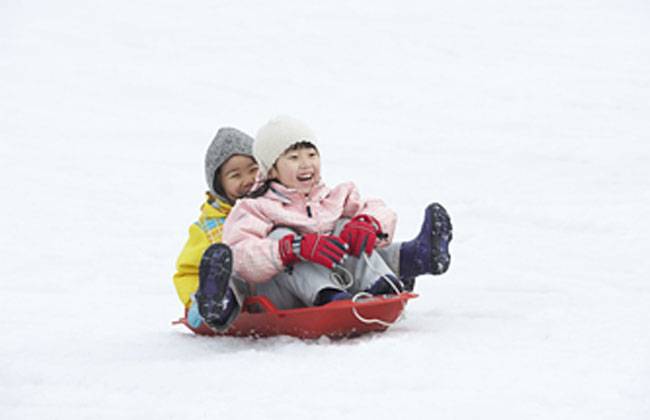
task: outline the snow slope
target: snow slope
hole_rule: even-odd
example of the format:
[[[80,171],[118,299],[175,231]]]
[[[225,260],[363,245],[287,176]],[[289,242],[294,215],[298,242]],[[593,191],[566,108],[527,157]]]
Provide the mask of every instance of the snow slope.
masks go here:
[[[648,283],[650,215],[650,4],[642,0],[504,1],[254,1],[15,1],[0,3],[0,189],[3,195],[0,217],[0,417],[4,419],[386,418],[488,419],[650,419],[650,287]],[[168,323],[182,312],[171,282],[175,261],[204,196],[203,154],[218,126],[233,125],[253,134],[272,114],[288,113],[308,122],[322,138],[323,172],[328,184],[353,179],[365,195],[383,197],[400,215],[397,237],[405,240],[417,233],[425,204],[435,200],[447,205],[455,226],[452,269],[444,277],[422,277],[416,286],[421,297],[408,306],[407,317],[386,333],[344,342],[304,342],[286,337],[258,340],[195,337]]]

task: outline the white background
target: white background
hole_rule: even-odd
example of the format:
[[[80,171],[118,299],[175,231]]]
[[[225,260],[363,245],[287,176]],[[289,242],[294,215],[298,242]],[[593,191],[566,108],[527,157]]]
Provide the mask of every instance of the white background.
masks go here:
[[[650,7],[648,1],[369,1],[19,1],[3,0],[0,7],[0,416],[4,419],[265,419],[402,418],[467,419],[650,419],[650,286],[648,282],[650,243]],[[260,340],[196,337],[169,323],[183,312],[172,285],[173,265],[204,200],[203,155],[217,128],[229,124],[254,135],[258,127],[279,112],[303,119],[320,136],[324,178],[329,185],[354,179],[364,195],[381,197],[399,213],[398,239],[407,240],[417,234],[426,204],[436,200],[448,207],[454,226],[451,270],[442,277],[420,277],[405,319],[385,333],[348,341],[303,341],[285,337]]]

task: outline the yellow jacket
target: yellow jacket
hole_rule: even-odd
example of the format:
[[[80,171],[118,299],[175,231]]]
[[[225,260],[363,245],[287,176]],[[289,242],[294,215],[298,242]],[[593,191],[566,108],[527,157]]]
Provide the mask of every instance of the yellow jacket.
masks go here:
[[[199,265],[204,252],[210,245],[221,242],[223,225],[232,208],[232,206],[208,194],[208,199],[201,207],[201,214],[198,221],[192,224],[189,229],[189,237],[176,263],[176,272],[173,279],[178,296],[185,307],[189,308],[191,304],[191,296],[198,289],[199,281]]]

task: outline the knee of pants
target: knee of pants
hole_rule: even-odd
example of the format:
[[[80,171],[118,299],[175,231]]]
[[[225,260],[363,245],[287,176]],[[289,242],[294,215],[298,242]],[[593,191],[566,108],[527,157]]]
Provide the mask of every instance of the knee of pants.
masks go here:
[[[337,235],[340,234],[343,229],[343,228],[350,220],[349,218],[343,217],[339,219],[338,219],[335,225],[333,232],[333,234]]]

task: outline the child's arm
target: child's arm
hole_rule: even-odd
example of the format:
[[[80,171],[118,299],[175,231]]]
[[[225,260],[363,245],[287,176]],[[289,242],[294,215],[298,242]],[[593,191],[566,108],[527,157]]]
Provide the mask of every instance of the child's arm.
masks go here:
[[[194,223],[189,229],[189,238],[177,260],[176,267],[176,272],[173,278],[174,283],[179,299],[187,309],[191,304],[191,296],[198,288],[199,280],[198,269],[203,253],[210,243],[205,233]]]
[[[351,218],[361,214],[368,214],[378,220],[384,233],[388,235],[387,237],[378,241],[377,246],[382,247],[391,243],[393,239],[397,218],[396,213],[385,205],[383,201],[379,199],[362,199],[355,185],[351,182],[340,185],[336,188],[347,188],[347,198],[344,205],[343,214],[344,217]]]
[[[223,242],[230,246],[233,252],[233,271],[244,280],[253,283],[262,283],[284,270],[284,266],[280,257],[278,240],[272,239],[268,237],[274,227],[274,223],[260,211],[257,205],[258,199],[241,199],[235,205],[225,223],[223,233]]]

